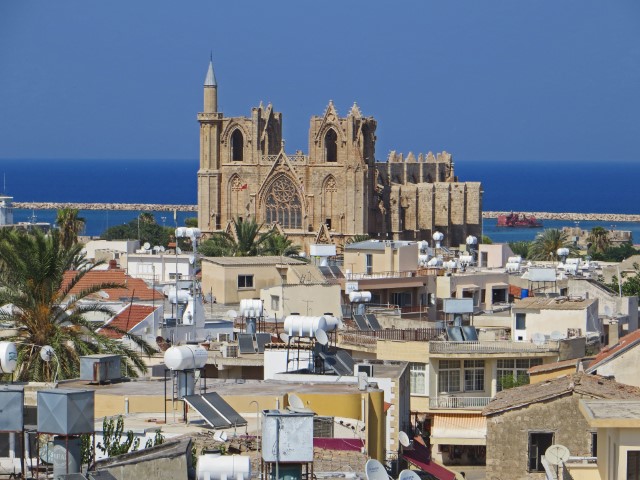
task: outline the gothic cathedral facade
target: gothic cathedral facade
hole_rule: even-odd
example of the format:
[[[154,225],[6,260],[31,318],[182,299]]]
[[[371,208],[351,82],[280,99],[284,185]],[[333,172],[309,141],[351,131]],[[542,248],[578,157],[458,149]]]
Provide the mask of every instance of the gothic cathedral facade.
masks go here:
[[[230,223],[239,220],[254,220],[268,228],[274,226],[305,247],[315,243],[334,243],[341,246],[351,237],[365,234],[379,240],[430,240],[435,230],[444,233],[444,245],[460,245],[470,235],[480,236],[482,231],[481,186],[479,182],[459,182],[455,175],[452,157],[447,153],[420,155],[391,153],[385,163],[375,160],[376,119],[364,116],[355,103],[345,118],[340,116],[331,101],[322,115],[311,118],[308,153],[285,154],[282,133],[282,114],[275,111],[271,105],[254,107],[250,117],[226,117],[217,109],[217,84],[211,62],[204,84],[204,111],[198,114],[200,129],[200,164],[198,174],[198,225],[205,234],[227,229]]]

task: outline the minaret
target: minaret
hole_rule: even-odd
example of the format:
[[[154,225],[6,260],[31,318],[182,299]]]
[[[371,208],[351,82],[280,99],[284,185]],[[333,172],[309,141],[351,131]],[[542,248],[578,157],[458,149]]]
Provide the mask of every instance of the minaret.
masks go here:
[[[198,172],[198,225],[202,232],[211,232],[220,228],[220,215],[221,211],[220,194],[221,177],[220,166],[220,138],[222,122],[222,113],[218,112],[217,103],[217,84],[213,67],[213,63],[211,58],[204,84],[204,99],[203,112],[198,114],[198,120],[200,124],[200,168]]]

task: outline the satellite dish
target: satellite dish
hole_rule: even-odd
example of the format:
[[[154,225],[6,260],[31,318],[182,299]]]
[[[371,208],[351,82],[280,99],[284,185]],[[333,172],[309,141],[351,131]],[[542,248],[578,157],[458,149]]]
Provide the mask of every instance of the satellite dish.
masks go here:
[[[46,345],[41,348],[40,352],[40,356],[43,361],[48,362],[52,360],[54,358],[55,354],[53,347]]]
[[[373,459],[369,459],[365,465],[365,473],[367,480],[388,480],[389,477],[383,465],[377,460]]]
[[[401,470],[400,476],[399,474],[398,480],[420,480],[420,476],[415,472],[412,470],[406,469],[402,471]]]
[[[160,252],[164,252],[165,251],[165,247],[164,246],[160,246],[159,249]]]
[[[546,338],[544,334],[537,332],[532,335],[532,340],[534,344],[538,345],[542,345],[546,342]]]
[[[408,436],[404,431],[400,431],[398,435],[399,443],[404,447],[408,447],[410,444],[410,440]]]
[[[559,465],[565,462],[569,459],[570,453],[567,447],[563,445],[558,444],[554,444],[547,449],[544,454],[545,458],[549,464],[554,465]]]
[[[323,329],[319,328],[315,331],[315,337],[317,342],[322,345],[327,345],[329,340],[327,334]]]
[[[283,332],[281,333],[280,333],[279,337],[284,343],[288,343],[289,341],[289,335]]]
[[[12,373],[16,369],[17,365],[17,358],[18,354],[16,345],[12,342],[0,342],[0,373]]]
[[[177,247],[176,248],[176,252],[177,254],[181,254],[182,252],[181,248]]]
[[[297,395],[292,393],[288,395],[289,406],[298,409],[305,408],[304,403]]]
[[[149,242],[145,242],[143,245],[143,249],[146,250],[150,250],[151,246]]]
[[[193,255],[192,254],[189,258],[189,263],[193,265],[195,262],[195,256]]]
[[[226,314],[227,317],[230,318],[234,318],[238,317],[238,313],[234,310],[228,310]]]
[[[559,331],[554,331],[550,333],[550,338],[555,341],[561,340],[567,337],[566,336],[564,333],[563,333]]]

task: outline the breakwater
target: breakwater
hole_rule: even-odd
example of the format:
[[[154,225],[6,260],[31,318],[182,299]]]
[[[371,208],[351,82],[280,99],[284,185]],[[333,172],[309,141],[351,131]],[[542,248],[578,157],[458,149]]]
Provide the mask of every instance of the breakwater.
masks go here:
[[[16,209],[43,210],[57,210],[65,208],[72,208],[80,210],[101,210],[124,211],[147,211],[162,212],[160,211],[172,212],[176,211],[181,212],[197,212],[197,205],[173,205],[151,204],[135,204],[113,203],[66,203],[44,202],[13,202],[12,206]]]
[[[516,212],[529,216],[533,216],[540,220],[553,220],[576,221],[591,221],[616,222],[640,222],[640,214],[622,214],[600,213],[576,213],[554,212]],[[504,211],[483,211],[483,218],[496,218],[500,215],[507,215],[514,212]]]

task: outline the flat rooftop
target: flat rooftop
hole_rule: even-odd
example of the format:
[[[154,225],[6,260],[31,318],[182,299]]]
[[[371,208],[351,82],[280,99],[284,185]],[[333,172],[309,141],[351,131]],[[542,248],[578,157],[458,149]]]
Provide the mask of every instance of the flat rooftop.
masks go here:
[[[580,409],[591,427],[630,428],[640,428],[640,401],[620,400],[580,400]]]
[[[597,299],[577,297],[576,298],[566,297],[557,297],[553,298],[539,297],[530,297],[518,300],[513,305],[512,309],[545,310],[581,310],[585,309],[594,303]]]

